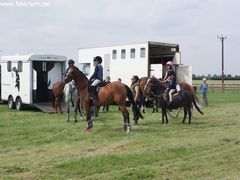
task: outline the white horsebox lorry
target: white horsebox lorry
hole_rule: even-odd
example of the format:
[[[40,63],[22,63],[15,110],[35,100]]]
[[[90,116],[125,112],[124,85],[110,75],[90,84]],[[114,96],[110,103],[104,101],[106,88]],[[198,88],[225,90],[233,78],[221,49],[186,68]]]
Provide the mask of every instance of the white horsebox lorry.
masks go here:
[[[65,64],[67,60],[66,56],[44,54],[44,55],[31,54],[27,55],[23,55],[3,56],[1,58],[1,98],[3,102],[7,102],[10,109],[16,108],[17,110],[21,110],[23,104],[27,104],[32,105],[38,107],[39,104],[46,102],[50,102],[51,98],[51,92],[53,84],[57,81],[64,79],[65,68]]]
[[[181,54],[179,50],[179,45],[175,44],[156,42],[149,41],[149,42],[133,44],[121,45],[104,47],[90,48],[79,48],[78,53],[79,63],[79,67],[82,72],[89,77],[94,71],[93,58],[96,56],[101,56],[103,60],[102,64],[104,69],[104,77],[110,76],[111,81],[115,81],[121,78],[122,82],[128,85],[132,84],[131,83],[131,78],[133,75],[137,75],[141,78],[142,77],[149,77],[153,75],[158,78],[163,78],[166,72],[166,67],[164,66],[167,61],[172,61],[176,70],[177,78],[178,83],[184,81],[192,85],[192,66],[183,66],[181,63]]]

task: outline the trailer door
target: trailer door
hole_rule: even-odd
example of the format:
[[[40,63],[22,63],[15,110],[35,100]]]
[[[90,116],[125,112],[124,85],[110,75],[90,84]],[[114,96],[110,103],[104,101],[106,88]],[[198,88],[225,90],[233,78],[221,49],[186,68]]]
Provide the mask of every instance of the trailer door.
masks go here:
[[[106,76],[110,76],[110,56],[111,58],[110,54],[105,54],[104,57],[104,80]]]
[[[176,71],[177,81],[178,83],[183,82],[185,82],[191,85],[192,85],[192,66],[178,66],[177,68],[176,66]]]
[[[150,67],[150,76],[153,76],[157,78],[162,78],[162,64],[151,64]]]

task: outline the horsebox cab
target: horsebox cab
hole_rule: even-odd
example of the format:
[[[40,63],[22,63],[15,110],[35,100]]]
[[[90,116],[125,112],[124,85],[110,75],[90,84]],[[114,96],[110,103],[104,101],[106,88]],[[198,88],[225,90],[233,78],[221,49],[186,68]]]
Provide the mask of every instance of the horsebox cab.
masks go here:
[[[83,73],[89,77],[94,71],[93,60],[94,56],[101,56],[103,60],[102,64],[104,69],[104,78],[110,75],[111,81],[115,81],[121,78],[122,82],[128,85],[132,84],[131,83],[131,77],[138,74],[139,78],[144,77],[150,77],[153,75],[158,78],[164,78],[166,71],[166,66],[164,66],[167,61],[172,61],[174,65],[176,71],[177,77],[177,82],[186,82],[192,84],[192,66],[183,66],[181,63],[181,54],[179,50],[179,45],[177,44],[148,41],[149,42],[142,43],[122,45],[104,47],[90,48],[79,48],[78,52],[79,64],[79,68]]]
[[[7,102],[9,108],[14,109],[21,110],[23,104],[32,105],[38,107],[42,103],[50,102],[51,98],[51,92],[53,84],[57,81],[64,79],[65,68],[65,64],[67,60],[66,56],[54,55],[50,55],[46,54],[42,55],[28,54],[30,55],[24,55],[2,56],[1,59],[1,97],[2,101]]]

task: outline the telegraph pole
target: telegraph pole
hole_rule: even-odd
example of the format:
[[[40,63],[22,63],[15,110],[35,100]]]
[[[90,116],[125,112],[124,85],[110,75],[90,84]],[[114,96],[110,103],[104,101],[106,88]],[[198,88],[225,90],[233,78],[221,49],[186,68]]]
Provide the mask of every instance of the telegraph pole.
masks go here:
[[[219,35],[221,36],[217,35],[217,38],[221,40],[222,46],[222,78],[221,76],[222,82],[222,92],[224,92],[224,40],[228,37],[224,35]]]

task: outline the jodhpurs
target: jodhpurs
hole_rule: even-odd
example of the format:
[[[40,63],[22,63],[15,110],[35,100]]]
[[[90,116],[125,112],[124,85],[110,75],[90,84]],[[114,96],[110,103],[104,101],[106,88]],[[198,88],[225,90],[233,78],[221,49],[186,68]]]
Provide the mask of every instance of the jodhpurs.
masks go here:
[[[169,102],[172,102],[172,98],[173,98],[172,94],[174,93],[175,89],[171,89],[169,92]]]

